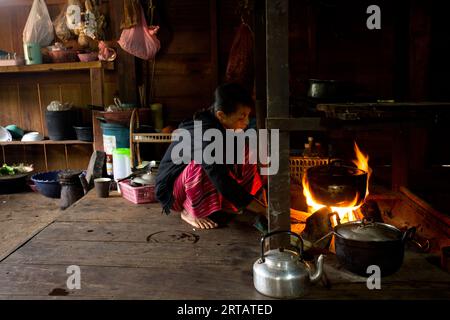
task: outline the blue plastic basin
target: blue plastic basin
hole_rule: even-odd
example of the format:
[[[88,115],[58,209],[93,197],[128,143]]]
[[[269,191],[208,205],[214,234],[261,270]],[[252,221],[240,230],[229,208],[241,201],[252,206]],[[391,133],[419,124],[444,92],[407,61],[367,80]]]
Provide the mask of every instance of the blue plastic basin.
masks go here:
[[[35,184],[36,188],[38,192],[47,197],[52,198],[60,198],[61,192],[61,186],[58,180],[58,175],[62,170],[58,170],[56,171],[52,171],[40,173],[34,175],[30,178]]]

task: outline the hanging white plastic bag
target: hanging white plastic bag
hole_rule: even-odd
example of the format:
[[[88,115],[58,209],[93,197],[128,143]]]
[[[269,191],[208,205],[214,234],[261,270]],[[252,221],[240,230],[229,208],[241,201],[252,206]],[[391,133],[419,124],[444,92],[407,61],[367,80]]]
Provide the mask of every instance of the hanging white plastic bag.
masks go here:
[[[54,31],[52,22],[46,5],[44,0],[34,0],[33,4],[23,31],[23,43],[36,43],[43,47],[47,46],[51,44],[54,38]]]

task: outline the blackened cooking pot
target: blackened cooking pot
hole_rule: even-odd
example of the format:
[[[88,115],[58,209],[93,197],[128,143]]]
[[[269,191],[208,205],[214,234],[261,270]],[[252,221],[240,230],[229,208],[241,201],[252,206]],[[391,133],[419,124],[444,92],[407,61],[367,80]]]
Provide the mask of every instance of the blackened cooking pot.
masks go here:
[[[318,203],[333,207],[346,206],[356,198],[356,205],[366,198],[368,173],[354,166],[345,163],[341,160],[333,160],[329,164],[307,168],[306,175],[310,190],[314,198]]]
[[[337,225],[334,229],[336,255],[339,262],[346,269],[356,274],[363,276],[367,276],[367,268],[372,265],[378,266],[381,272],[381,276],[386,276],[394,273],[399,270],[403,262],[404,254],[404,248],[406,240],[412,239],[416,230],[415,226],[403,232],[391,225],[383,223],[368,221],[364,219],[361,221],[355,221]]]

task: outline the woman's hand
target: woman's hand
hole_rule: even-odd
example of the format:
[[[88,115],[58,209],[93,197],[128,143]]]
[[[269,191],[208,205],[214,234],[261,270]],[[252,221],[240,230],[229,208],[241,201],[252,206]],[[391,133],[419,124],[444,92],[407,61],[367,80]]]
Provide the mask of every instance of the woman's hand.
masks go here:
[[[267,207],[261,202],[256,199],[253,199],[246,208],[248,210],[261,215],[266,216],[267,214]]]

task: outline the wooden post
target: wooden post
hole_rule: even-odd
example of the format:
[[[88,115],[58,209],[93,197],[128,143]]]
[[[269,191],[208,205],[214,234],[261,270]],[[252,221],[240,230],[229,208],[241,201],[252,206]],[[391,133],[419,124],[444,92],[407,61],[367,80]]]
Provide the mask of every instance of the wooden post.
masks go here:
[[[310,76],[316,77],[317,67],[317,43],[316,39],[317,31],[316,19],[317,15],[314,2],[308,2],[307,7],[307,32],[308,54],[308,58],[307,56],[308,64],[307,69],[309,78]]]
[[[45,161],[45,165],[46,171],[50,170],[48,169],[48,165],[47,152],[46,145],[44,142],[43,146],[44,156]]]
[[[395,19],[394,20],[394,55],[395,63],[393,67],[393,90],[394,98],[400,100],[408,99],[409,60],[409,55],[410,55],[408,43],[409,43],[409,12],[410,2],[406,0],[399,0],[394,2],[393,1]]]
[[[218,85],[219,81],[218,54],[218,39],[217,16],[217,0],[210,0],[210,38],[211,46],[210,44],[211,52],[211,82],[212,88],[211,92],[213,92]]]
[[[427,1],[411,0],[409,31],[410,35],[410,41],[409,50],[410,54],[409,65],[409,96],[414,101],[422,101],[427,99],[428,89],[427,85],[429,82],[428,74],[430,57],[431,27],[431,6]]]
[[[91,68],[90,70],[90,74],[91,96],[91,103],[94,105],[99,106],[103,106],[103,92],[104,76],[104,72],[103,68]]]
[[[288,55],[288,38],[289,34],[288,21],[288,0],[272,0],[266,2],[266,51],[267,59],[266,63],[267,71],[267,114],[268,118],[289,118],[289,78]],[[269,221],[269,231],[283,230],[290,231],[290,192],[289,159],[289,132],[280,130],[279,141],[271,141],[270,144],[279,143],[279,169],[277,175],[268,175]],[[272,239],[271,246],[275,246],[278,243],[284,243],[289,242],[289,236],[277,239]]]
[[[104,151],[103,142],[103,133],[101,127],[100,121],[96,118],[102,116],[102,112],[93,110],[92,113],[93,132],[94,144],[94,151]]]
[[[254,10],[254,23],[255,45],[254,55],[255,67],[255,99],[256,97],[255,105],[256,109],[257,129],[265,128],[265,119],[267,114],[266,89],[267,82],[266,81],[266,36],[265,31],[266,29],[265,0],[255,1]]]

